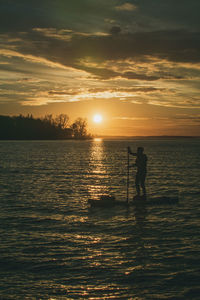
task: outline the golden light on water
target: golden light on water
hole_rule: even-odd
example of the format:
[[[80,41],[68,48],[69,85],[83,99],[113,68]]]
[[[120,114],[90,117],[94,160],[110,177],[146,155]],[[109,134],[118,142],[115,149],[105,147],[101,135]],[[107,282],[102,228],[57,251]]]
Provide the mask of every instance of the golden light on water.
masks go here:
[[[91,144],[90,152],[89,173],[88,175],[90,179],[90,184],[88,184],[88,192],[90,196],[91,199],[99,199],[100,195],[101,195],[108,192],[108,188],[107,181],[108,176],[105,164],[104,163],[105,155],[104,151],[105,151],[104,147],[103,140],[99,138],[94,138]]]
[[[100,142],[101,143],[102,142],[102,138],[94,138],[93,141],[96,142]]]

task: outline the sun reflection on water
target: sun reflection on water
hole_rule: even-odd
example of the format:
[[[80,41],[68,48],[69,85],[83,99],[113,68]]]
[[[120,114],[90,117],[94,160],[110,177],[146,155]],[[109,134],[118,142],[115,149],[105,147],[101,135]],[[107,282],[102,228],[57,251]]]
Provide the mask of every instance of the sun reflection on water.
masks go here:
[[[88,192],[92,200],[93,199],[99,199],[99,196],[103,194],[107,194],[108,192],[108,187],[106,183],[108,178],[105,161],[105,156],[104,143],[102,139],[100,138],[94,138],[91,144],[90,150],[89,171],[89,176],[88,174],[89,179]]]
[[[94,138],[93,140],[94,142],[98,142],[102,143],[102,138]]]

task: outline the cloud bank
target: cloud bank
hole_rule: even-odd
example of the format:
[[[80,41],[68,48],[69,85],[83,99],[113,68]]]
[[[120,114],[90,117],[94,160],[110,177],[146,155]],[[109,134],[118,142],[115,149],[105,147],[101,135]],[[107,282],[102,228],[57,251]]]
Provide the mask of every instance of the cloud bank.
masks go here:
[[[198,125],[199,114],[191,113],[200,108],[200,36],[199,19],[200,1],[191,0],[189,5],[187,0],[180,1],[168,0],[119,1],[113,0],[92,1],[88,0],[64,1],[27,1],[1,0],[0,8],[0,104],[32,107],[57,103],[81,103],[105,101],[127,106],[129,111],[132,104],[138,107],[154,108],[154,112],[164,110],[169,113],[173,111],[187,110],[187,114],[177,114],[176,117],[154,116],[155,123],[161,120],[169,127],[176,122],[181,126],[184,122],[194,126]],[[117,120],[134,122],[153,120],[153,116],[129,116],[125,113]]]

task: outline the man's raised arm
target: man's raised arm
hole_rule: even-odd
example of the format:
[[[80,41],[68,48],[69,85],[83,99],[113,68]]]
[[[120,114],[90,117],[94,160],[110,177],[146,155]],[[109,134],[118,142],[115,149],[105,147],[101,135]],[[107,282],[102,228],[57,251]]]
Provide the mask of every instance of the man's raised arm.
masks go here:
[[[137,153],[132,152],[131,148],[130,147],[129,145],[128,148],[128,153],[134,156],[137,156]]]

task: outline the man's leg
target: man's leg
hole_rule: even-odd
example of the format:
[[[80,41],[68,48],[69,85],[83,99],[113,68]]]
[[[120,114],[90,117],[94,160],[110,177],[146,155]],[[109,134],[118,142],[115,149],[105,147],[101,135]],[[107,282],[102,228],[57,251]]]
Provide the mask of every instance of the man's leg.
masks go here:
[[[140,178],[138,173],[137,172],[135,179],[135,184],[136,190],[138,197],[140,194]]]
[[[143,191],[143,195],[146,196],[146,189],[145,184],[146,174],[142,174],[141,179],[141,186]]]

